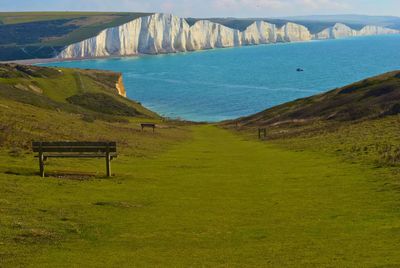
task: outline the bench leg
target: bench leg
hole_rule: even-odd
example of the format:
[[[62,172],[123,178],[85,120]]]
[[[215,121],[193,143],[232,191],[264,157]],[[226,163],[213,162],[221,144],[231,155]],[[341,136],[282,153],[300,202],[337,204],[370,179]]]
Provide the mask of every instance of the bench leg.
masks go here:
[[[107,177],[111,177],[111,160],[110,155],[111,154],[107,153],[106,158],[106,169]]]
[[[43,179],[45,177],[44,164],[44,158],[43,153],[39,153],[39,158],[38,156],[39,161],[39,165],[40,175]]]

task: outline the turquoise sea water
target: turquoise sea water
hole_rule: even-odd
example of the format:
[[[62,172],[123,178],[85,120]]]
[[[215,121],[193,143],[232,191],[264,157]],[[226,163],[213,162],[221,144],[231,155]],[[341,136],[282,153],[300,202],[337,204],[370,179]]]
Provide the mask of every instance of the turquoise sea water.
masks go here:
[[[51,63],[46,66],[54,66],[111,70],[123,73],[128,97],[139,101],[145,106],[165,116],[198,121],[217,121],[234,118],[258,112],[272,106],[299,98],[316,94],[385,72],[400,69],[400,35],[395,36],[380,36],[335,40],[267,45],[165,55],[91,60]],[[297,72],[296,68],[302,68],[305,72]]]

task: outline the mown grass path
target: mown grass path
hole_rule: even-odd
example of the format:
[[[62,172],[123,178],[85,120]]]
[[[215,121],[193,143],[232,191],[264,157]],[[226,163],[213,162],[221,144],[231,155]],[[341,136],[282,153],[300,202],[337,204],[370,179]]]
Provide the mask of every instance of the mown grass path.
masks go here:
[[[134,159],[122,158],[115,162],[114,170],[118,175],[111,180],[94,180],[83,182],[62,181],[54,179],[41,180],[35,177],[21,178],[10,176],[7,180],[1,179],[2,187],[20,186],[25,197],[22,201],[7,193],[3,200],[20,203],[19,215],[32,213],[23,220],[30,222],[30,218],[38,218],[30,224],[54,233],[47,242],[26,240],[19,244],[14,241],[11,248],[21,252],[14,260],[8,259],[7,263],[18,263],[18,258],[33,266],[49,266],[156,267],[393,267],[400,266],[400,232],[399,193],[385,186],[378,172],[366,167],[344,163],[337,159],[312,153],[288,151],[272,145],[249,140],[212,126],[194,127],[194,139],[175,146],[172,150],[152,158]],[[7,235],[15,235],[12,230]],[[39,208],[46,212],[37,212]]]

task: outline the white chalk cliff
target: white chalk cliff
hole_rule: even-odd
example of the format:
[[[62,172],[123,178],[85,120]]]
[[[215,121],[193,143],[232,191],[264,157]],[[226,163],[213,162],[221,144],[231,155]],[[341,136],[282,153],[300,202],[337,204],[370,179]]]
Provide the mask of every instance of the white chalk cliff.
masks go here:
[[[319,40],[326,39],[335,39],[339,38],[352,37],[357,35],[357,31],[352,29],[346,25],[339,23],[338,23],[331,27],[326,29],[314,35],[313,39]]]
[[[256,21],[242,32],[207,20],[201,20],[190,26],[186,20],[169,14],[156,14],[139,18],[117,27],[105,29],[96,36],[68,46],[56,57],[65,59],[116,56],[123,56],[143,54],[153,54],[170,53],[239,46],[265,44],[281,42],[291,42],[340,38],[358,36],[385,34],[398,34],[400,31],[376,26],[366,26],[358,31],[339,23],[316,34],[312,35],[305,26],[289,22],[281,27],[262,21]]]
[[[383,27],[370,25],[364,27],[360,30],[355,30],[344,24],[340,23],[336,23],[333,27],[328,28],[314,35],[313,39],[319,40],[328,39],[335,39],[348,37],[365,36],[374,35],[395,34],[399,34],[400,31]]]

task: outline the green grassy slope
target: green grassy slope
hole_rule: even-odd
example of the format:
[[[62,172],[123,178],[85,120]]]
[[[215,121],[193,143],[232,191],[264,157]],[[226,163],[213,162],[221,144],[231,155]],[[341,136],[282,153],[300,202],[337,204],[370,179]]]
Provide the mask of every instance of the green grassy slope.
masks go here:
[[[159,118],[156,114],[148,110],[137,103],[121,96],[118,93],[117,85],[121,80],[121,74],[105,71],[67,69],[51,68],[10,64],[0,65],[0,97],[44,108],[79,114],[85,117],[91,117],[94,119],[103,119],[116,120],[119,118],[113,118],[109,115],[132,116]],[[122,83],[119,90],[124,91]]]
[[[108,140],[110,136],[123,143],[135,137],[125,137],[138,131],[137,123],[150,121],[161,122],[161,117],[137,103],[118,95],[115,86],[121,75],[113,72],[86,70],[62,69],[16,65],[0,65],[0,146],[12,150],[30,149],[30,141],[43,139],[52,140]],[[124,131],[119,133],[120,128]]]
[[[76,22],[86,26],[88,26],[94,23],[111,23],[116,20],[125,17],[127,18],[133,16],[138,16],[145,15],[151,13],[142,13],[120,12],[0,12],[0,19],[3,25],[7,25],[14,24],[34,22],[43,21],[49,21],[63,19],[73,19],[77,20]]]
[[[26,12],[0,13],[0,61],[11,60],[39,58],[51,58],[65,46],[94,36],[104,29],[121,25],[140,17],[149,15],[151,13],[134,13],[93,12]]]
[[[396,71],[370,78],[364,80],[342,88],[337,89],[321,94],[283,104],[250,116],[238,119],[227,124],[234,124],[238,123],[244,126],[253,127],[259,126],[282,125],[290,123],[294,121],[302,121],[306,124],[316,121],[353,121],[381,117],[387,115],[395,115],[400,113],[400,72]]]
[[[400,73],[397,71],[364,80],[345,87],[333,90],[326,93],[287,103],[271,108],[251,116],[223,123],[222,126],[240,131],[249,135],[255,135],[258,128],[267,128],[267,140],[274,140],[291,148],[303,148],[327,151],[340,154],[351,155],[352,161],[357,160],[372,162],[378,165],[400,165]]]
[[[74,266],[179,267],[359,267],[395,267],[400,264],[399,245],[399,196],[390,183],[396,178],[364,166],[343,163],[340,159],[309,152],[296,152],[242,138],[227,131],[208,126],[192,128],[193,137],[151,157],[122,157],[114,163],[115,178],[108,180],[93,179],[81,181],[53,178],[41,179],[35,176],[36,162],[30,154],[16,159],[3,154],[0,156],[1,226],[0,262],[7,268],[19,265],[34,267]],[[53,160],[48,168],[51,172],[67,168],[71,170],[98,171],[100,162],[92,161]]]
[[[149,153],[163,147],[163,143],[167,144],[172,143],[186,136],[185,132],[176,128],[176,123],[171,122],[165,123],[161,117],[136,102],[119,95],[115,85],[121,80],[121,74],[107,71],[65,69],[9,64],[0,66],[0,151],[6,151],[13,155],[21,155],[30,150],[30,143],[34,140],[82,140],[90,141],[107,140],[114,140],[122,145],[122,149],[134,154],[141,154],[140,148],[145,144]],[[141,137],[139,122],[154,122],[160,124],[160,135]],[[165,135],[161,132],[165,130]]]
[[[398,115],[377,116],[352,120],[318,120],[304,124],[278,124],[269,135],[266,142],[257,141],[255,130],[259,126],[255,121],[234,131],[235,124],[225,124],[230,130],[208,125],[190,125],[178,122],[165,122],[139,105],[117,96],[113,86],[118,75],[110,72],[63,70],[35,67],[15,67],[0,67],[0,151],[0,267],[68,267],[72,266],[99,267],[326,267],[396,267],[400,265],[399,242],[400,213],[399,182],[400,166],[393,156],[400,143],[400,123]],[[105,179],[105,164],[103,160],[51,159],[46,166],[47,178],[38,177],[38,164],[30,148],[31,140],[113,140],[118,142],[119,158],[112,162],[113,178]],[[117,115],[93,105],[99,102],[105,108],[101,98],[81,94],[102,94],[136,109],[143,109],[142,115]],[[156,132],[140,131],[139,122],[150,121],[159,124]],[[69,97],[78,95],[78,102],[68,102]],[[112,107],[123,114],[125,109],[118,105]],[[380,101],[383,95],[370,97]]]

